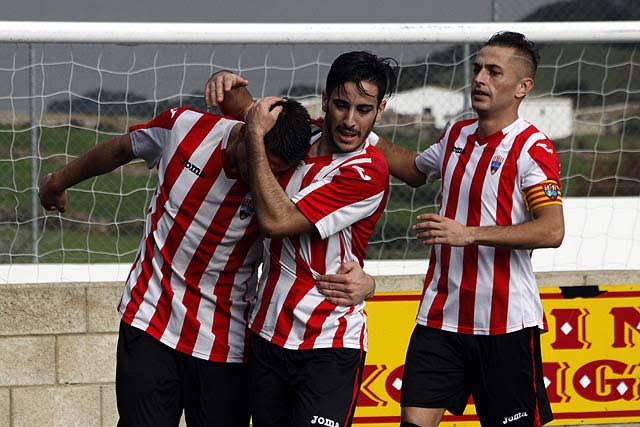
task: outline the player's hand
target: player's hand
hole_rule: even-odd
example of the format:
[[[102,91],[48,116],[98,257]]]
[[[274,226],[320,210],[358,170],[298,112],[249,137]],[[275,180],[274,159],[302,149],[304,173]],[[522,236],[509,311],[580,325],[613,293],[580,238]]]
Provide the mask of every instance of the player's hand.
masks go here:
[[[347,262],[342,264],[336,274],[319,275],[316,281],[316,285],[321,294],[330,302],[336,305],[347,306],[356,305],[373,295],[375,290],[375,279],[363,271],[359,263],[355,262]]]
[[[225,95],[232,90],[239,87],[247,87],[249,81],[227,70],[223,70],[212,75],[207,82],[205,86],[205,99],[206,105],[210,108],[221,103],[224,99]]]
[[[272,106],[277,102],[284,101],[284,98],[276,97],[265,97],[254,102],[254,103],[247,113],[246,118],[247,133],[255,137],[263,137],[272,129],[276,122],[279,115],[282,110],[282,106]]]
[[[66,208],[67,198],[65,190],[59,190],[56,184],[56,177],[55,173],[49,173],[43,177],[40,183],[38,193],[42,206],[47,210],[57,210],[60,212],[64,212]]]
[[[413,227],[416,232],[416,236],[424,245],[445,244],[455,246],[466,246],[474,243],[472,229],[453,220],[436,214],[422,214],[417,216],[417,222]]]

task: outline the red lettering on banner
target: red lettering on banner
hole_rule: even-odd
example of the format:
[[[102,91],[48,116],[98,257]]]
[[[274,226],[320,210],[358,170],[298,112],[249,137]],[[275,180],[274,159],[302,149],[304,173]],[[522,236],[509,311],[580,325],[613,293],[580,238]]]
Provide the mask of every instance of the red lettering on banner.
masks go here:
[[[640,334],[640,309],[633,307],[615,307],[611,309],[610,313],[613,317],[614,325],[614,341],[612,345],[613,348],[629,348],[634,346],[633,335],[634,331]]]
[[[358,397],[357,406],[360,407],[369,407],[386,406],[387,402],[378,396],[369,388],[379,376],[383,372],[387,369],[386,365],[365,365],[363,372],[363,378],[360,393]]]
[[[577,349],[590,348],[591,344],[586,338],[586,319],[589,314],[588,310],[580,308],[569,308],[563,309],[555,308],[550,313],[555,319],[555,341],[550,345],[555,349]]]
[[[386,380],[385,384],[385,388],[389,396],[395,401],[399,403],[401,394],[402,381],[404,369],[404,365],[401,365],[390,372]]]
[[[543,362],[543,372],[546,389],[549,400],[552,403],[560,403],[569,402],[572,398],[566,394],[566,372],[570,366],[564,362]]]
[[[573,380],[573,385],[576,392],[586,399],[599,402],[609,402],[622,399],[625,400],[633,400],[639,398],[640,391],[635,385],[637,380],[633,375],[638,365],[628,365],[622,362],[614,360],[595,360],[584,365],[576,371]]]

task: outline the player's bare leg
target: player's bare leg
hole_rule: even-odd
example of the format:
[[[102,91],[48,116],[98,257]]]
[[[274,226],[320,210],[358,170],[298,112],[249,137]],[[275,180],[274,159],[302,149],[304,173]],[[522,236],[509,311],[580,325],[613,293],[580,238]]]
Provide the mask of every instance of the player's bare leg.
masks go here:
[[[431,408],[409,407],[403,407],[401,414],[401,427],[437,427],[441,420],[445,410],[444,408]]]

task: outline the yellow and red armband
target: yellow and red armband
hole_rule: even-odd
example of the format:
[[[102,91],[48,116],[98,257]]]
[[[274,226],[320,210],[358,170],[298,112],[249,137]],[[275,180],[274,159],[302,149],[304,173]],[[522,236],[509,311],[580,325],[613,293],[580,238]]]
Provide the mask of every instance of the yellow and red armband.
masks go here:
[[[544,206],[553,205],[562,205],[562,200],[560,186],[555,180],[546,180],[529,188],[524,191],[528,210],[531,211]]]

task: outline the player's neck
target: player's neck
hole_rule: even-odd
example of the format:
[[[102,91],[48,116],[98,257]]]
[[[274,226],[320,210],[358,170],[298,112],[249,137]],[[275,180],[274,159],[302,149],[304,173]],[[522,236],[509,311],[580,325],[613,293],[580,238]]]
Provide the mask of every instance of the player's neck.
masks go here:
[[[478,114],[479,118],[478,123],[478,135],[483,138],[493,134],[505,128],[518,119],[517,109],[516,111],[504,112],[499,114],[481,113]]]

